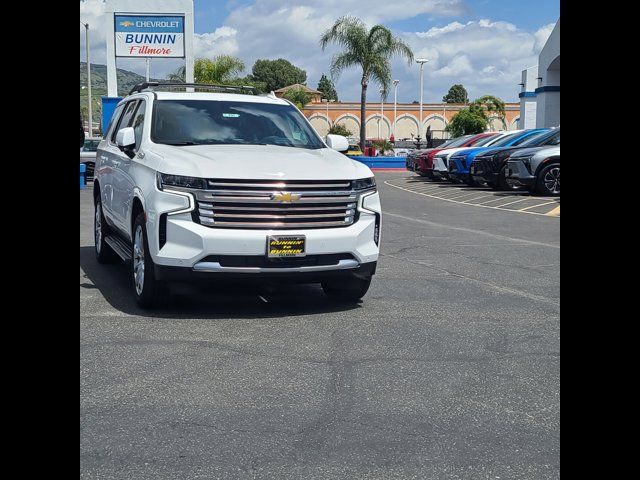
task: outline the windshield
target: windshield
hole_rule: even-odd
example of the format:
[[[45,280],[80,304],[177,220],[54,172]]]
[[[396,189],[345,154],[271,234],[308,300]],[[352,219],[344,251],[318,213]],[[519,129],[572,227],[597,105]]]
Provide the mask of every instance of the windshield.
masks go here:
[[[515,132],[517,133],[509,134],[504,136],[499,140],[494,143],[491,144],[492,147],[496,147],[503,146],[511,141],[515,138],[524,134],[524,132]]]
[[[484,137],[474,143],[473,146],[476,147],[485,145],[491,141],[491,140],[495,140],[496,135],[492,135],[490,136]]]
[[[456,147],[461,145],[467,141],[468,139],[472,137],[472,135],[466,135],[457,138],[451,141],[452,142],[447,145],[447,147]],[[443,146],[439,147],[440,148]]]
[[[529,146],[536,146],[540,145],[554,135],[558,135],[558,144],[559,142],[559,130],[552,130],[550,131],[543,131],[540,135],[536,135],[532,137],[528,137],[526,141],[521,144],[522,147]]]
[[[96,140],[85,140],[83,147],[83,151],[90,152],[96,152],[98,146],[100,142],[100,138]]]
[[[459,138],[452,138],[454,139],[450,139],[436,147],[434,148],[444,148],[449,146]]]
[[[309,126],[297,109],[290,105],[282,105],[265,103],[195,100],[160,100],[155,102],[151,131],[151,140],[156,143],[175,145],[247,144],[252,145],[275,145],[298,148],[315,149],[325,148],[315,131]]]

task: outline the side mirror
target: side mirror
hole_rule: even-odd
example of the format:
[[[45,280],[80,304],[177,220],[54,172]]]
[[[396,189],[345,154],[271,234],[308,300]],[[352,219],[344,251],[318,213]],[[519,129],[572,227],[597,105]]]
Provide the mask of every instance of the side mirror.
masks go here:
[[[117,132],[116,139],[116,144],[118,148],[132,158],[134,154],[133,149],[135,145],[135,133],[133,127],[126,127],[121,129]]]
[[[337,151],[342,152],[349,150],[349,145],[348,141],[346,137],[340,135],[328,134],[326,139],[326,143],[328,147]]]

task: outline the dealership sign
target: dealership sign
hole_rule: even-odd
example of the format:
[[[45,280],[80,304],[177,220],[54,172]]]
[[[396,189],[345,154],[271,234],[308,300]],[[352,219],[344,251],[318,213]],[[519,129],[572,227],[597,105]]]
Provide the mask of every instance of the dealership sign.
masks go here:
[[[146,15],[123,15],[115,14],[115,57],[148,57],[181,58],[185,56],[184,43],[184,16],[173,15],[169,16],[165,15],[152,16]]]

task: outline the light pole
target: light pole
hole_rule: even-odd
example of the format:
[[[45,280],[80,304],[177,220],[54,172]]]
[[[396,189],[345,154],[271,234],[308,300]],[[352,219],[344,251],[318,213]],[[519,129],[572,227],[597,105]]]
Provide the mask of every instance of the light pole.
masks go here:
[[[381,133],[381,122],[383,121],[384,115],[384,89],[382,88],[378,91],[381,95],[381,116],[378,121],[378,138],[382,140]]]
[[[420,125],[418,133],[418,137],[422,136],[421,135],[422,126],[423,118],[423,69],[424,63],[426,63],[430,60],[426,59],[416,59],[416,63],[420,64]]]
[[[92,109],[91,77],[90,62],[90,54],[89,37],[88,33],[89,29],[89,24],[81,21],[80,22],[85,28],[86,57],[87,69],[87,78],[88,100],[88,127],[89,137],[93,136]]]
[[[326,117],[329,128],[330,129],[332,125],[332,123],[329,117],[329,105],[330,101],[331,103],[335,102],[335,100],[327,98],[322,98],[321,101],[322,102],[326,103]]]
[[[394,113],[393,130],[392,135],[395,141],[395,133],[397,114],[397,86],[399,82],[399,80],[395,79],[397,80],[393,80],[394,90]]]

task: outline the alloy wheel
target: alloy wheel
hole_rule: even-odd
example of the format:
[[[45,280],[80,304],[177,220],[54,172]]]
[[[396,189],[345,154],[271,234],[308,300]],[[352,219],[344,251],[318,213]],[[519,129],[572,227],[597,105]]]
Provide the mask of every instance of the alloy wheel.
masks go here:
[[[142,226],[138,225],[135,231],[133,249],[133,267],[134,281],[137,294],[141,296],[144,285],[144,254],[145,256]]]

